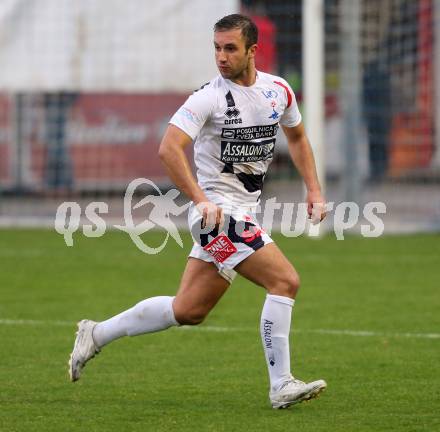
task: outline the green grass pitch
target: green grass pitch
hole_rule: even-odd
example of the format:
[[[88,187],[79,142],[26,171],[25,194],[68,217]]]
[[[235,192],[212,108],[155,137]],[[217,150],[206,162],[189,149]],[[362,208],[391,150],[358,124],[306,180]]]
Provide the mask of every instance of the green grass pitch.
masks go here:
[[[174,294],[191,244],[186,234],[182,250],[171,240],[163,252],[153,257],[139,252],[124,233],[111,232],[96,240],[74,235],[75,247],[67,248],[61,236],[51,231],[37,230],[1,230],[0,237],[0,432],[57,431],[105,432],[112,431],[315,431],[400,431],[440,431],[440,235],[397,236],[372,239],[352,237],[340,242],[329,236],[321,240],[274,238],[301,274],[302,286],[295,305],[291,343],[293,371],[302,380],[327,379],[328,389],[319,399],[280,411],[272,410],[268,402],[268,381],[258,330],[259,316],[264,298],[264,291],[239,277],[201,328],[173,329],[164,332],[116,341],[88,364],[80,381],[74,384],[68,381],[67,362],[72,346],[76,320],[84,318],[102,320],[150,296]],[[146,237],[150,245],[160,245],[164,234],[157,232]]]

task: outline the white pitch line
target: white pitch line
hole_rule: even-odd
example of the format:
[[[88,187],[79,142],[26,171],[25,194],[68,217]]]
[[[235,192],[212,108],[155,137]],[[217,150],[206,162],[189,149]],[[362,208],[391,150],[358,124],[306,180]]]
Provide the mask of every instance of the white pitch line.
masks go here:
[[[367,331],[346,330],[336,329],[293,329],[293,333],[311,333],[331,335],[345,335],[359,337],[384,337],[407,338],[438,339],[440,339],[440,333],[394,333]],[[245,328],[220,327],[214,326],[209,326],[189,327],[187,326],[180,328],[184,330],[194,330],[216,332],[255,332],[259,329]]]
[[[335,335],[363,336],[370,337],[385,337],[408,338],[413,338],[436,339],[440,339],[440,333],[394,333],[366,331],[344,330],[322,329],[311,329],[309,330],[299,330],[299,332],[313,333]]]
[[[67,321],[53,321],[35,320],[13,319],[0,319],[0,325],[12,325],[12,326],[16,325],[21,326],[19,325],[28,326],[36,325],[49,326],[70,326],[75,325],[75,322]]]
[[[405,338],[436,339],[440,339],[440,333],[416,333],[406,332],[408,333],[388,332],[362,331],[343,329],[293,329],[293,333],[310,333],[341,336],[368,337],[382,337]],[[0,325],[23,326],[64,326],[73,327],[77,324],[72,321],[63,321],[57,320],[53,321],[35,320],[11,319],[0,319]],[[241,327],[228,327],[203,325],[201,326],[183,326],[178,328],[178,330],[183,330],[213,332],[257,332],[259,328]]]

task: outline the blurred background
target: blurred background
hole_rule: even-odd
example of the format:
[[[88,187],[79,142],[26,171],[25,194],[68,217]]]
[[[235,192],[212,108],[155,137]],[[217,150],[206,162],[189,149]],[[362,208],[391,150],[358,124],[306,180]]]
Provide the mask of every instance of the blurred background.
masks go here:
[[[138,177],[147,177],[166,189],[171,186],[157,156],[158,146],[169,119],[186,97],[217,74],[212,45],[212,27],[219,18],[230,13],[242,12],[251,16],[259,27],[260,37],[257,69],[283,76],[294,89],[318,159],[320,174],[329,201],[355,201],[361,206],[370,201],[383,201],[387,206],[385,232],[439,231],[440,222],[440,0],[222,0],[214,3],[204,0],[75,0],[3,0],[0,6],[0,226],[52,226],[57,207],[62,201],[107,201],[114,220],[122,215],[122,197],[129,182]],[[266,196],[278,195],[280,202],[302,201],[303,197],[301,182],[289,159],[285,142],[280,135],[265,191]],[[306,81],[312,89],[322,87],[322,91],[307,100]]]

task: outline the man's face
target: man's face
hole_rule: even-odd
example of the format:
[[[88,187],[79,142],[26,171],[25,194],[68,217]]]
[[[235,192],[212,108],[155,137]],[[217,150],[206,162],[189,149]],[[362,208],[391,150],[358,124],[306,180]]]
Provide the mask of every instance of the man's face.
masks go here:
[[[234,30],[218,31],[214,32],[214,41],[216,64],[223,78],[230,79],[238,78],[247,67],[250,59],[254,57],[255,49],[255,45],[246,50],[245,41],[242,35],[241,29],[232,29]]]

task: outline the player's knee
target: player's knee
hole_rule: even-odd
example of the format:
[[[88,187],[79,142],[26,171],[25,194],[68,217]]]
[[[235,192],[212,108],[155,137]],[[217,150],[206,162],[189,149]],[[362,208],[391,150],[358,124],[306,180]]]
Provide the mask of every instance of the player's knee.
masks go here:
[[[269,291],[270,294],[274,294],[291,298],[295,298],[300,286],[300,279],[299,274],[293,271],[280,276],[274,284]]]
[[[292,272],[287,278],[286,282],[287,286],[288,296],[294,299],[300,287],[300,278],[297,272]]]
[[[182,325],[196,325],[201,324],[204,320],[207,314],[204,311],[195,309],[193,310],[182,311],[181,313],[175,311],[175,318],[178,323]]]

